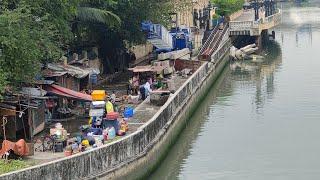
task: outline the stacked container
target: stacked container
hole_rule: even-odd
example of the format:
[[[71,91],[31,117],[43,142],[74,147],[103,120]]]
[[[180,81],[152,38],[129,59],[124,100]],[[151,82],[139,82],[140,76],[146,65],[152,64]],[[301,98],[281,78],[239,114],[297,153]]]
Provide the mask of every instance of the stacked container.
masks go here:
[[[106,96],[106,92],[103,90],[94,90],[91,95],[93,100],[91,104],[89,115],[92,120],[92,126],[95,127],[102,127],[103,120],[105,113],[105,101],[104,101]]]

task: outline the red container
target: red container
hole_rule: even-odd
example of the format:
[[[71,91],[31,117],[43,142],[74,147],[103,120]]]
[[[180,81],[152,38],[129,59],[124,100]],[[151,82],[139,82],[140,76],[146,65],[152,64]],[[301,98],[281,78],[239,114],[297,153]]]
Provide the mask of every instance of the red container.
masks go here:
[[[106,117],[107,120],[117,120],[119,116],[119,113],[117,112],[111,112],[107,114]]]

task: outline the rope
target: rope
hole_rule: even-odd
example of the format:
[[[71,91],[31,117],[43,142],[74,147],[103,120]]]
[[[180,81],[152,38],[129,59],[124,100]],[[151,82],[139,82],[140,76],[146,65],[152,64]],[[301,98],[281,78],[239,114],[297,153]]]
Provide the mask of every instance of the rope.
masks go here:
[[[2,125],[1,125],[3,128],[4,140],[6,140],[6,133],[5,126],[7,123],[8,122],[7,117],[3,116],[2,121]]]

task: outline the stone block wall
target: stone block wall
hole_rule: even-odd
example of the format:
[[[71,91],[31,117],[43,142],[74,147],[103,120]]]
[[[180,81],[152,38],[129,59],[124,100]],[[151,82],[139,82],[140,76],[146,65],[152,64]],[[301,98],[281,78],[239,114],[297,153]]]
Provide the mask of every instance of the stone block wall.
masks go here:
[[[130,48],[130,51],[135,54],[136,59],[140,59],[146,56],[152,52],[153,51],[153,47],[152,44],[151,44],[147,42],[146,44],[137,45]]]

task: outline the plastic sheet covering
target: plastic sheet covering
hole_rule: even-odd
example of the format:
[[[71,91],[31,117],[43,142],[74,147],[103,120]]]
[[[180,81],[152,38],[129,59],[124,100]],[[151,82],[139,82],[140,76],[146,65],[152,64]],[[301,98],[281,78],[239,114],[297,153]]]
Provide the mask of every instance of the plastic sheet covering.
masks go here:
[[[48,93],[52,93],[57,95],[74,99],[86,101],[92,101],[92,97],[89,95],[75,91],[72,90],[67,88],[52,84],[53,85],[48,85],[46,88],[46,90]]]
[[[2,149],[0,151],[0,156],[2,156],[7,152],[10,150],[13,150],[15,154],[21,156],[25,156],[29,154],[29,150],[26,141],[22,139],[21,139],[15,143],[7,140],[4,140],[2,144]]]

